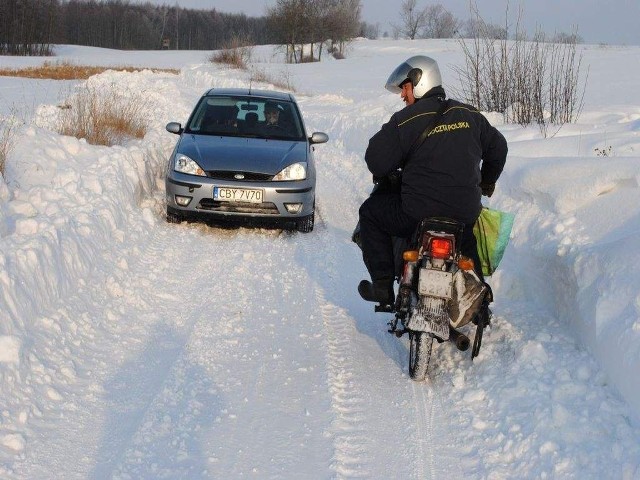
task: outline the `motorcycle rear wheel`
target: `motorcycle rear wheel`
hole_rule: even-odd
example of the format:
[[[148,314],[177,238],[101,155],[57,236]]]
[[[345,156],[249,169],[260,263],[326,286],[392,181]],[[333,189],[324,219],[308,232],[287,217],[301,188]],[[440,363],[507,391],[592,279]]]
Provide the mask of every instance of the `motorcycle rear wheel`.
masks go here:
[[[411,379],[415,381],[424,381],[427,376],[433,341],[433,337],[429,334],[424,332],[415,332],[411,331],[409,334],[410,345],[409,358],[409,374]]]

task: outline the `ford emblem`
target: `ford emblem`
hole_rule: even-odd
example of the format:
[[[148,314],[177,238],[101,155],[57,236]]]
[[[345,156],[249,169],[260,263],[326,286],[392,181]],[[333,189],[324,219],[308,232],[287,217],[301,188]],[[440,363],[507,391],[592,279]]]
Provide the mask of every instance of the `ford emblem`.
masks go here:
[[[245,178],[244,174],[238,173],[234,175],[234,178],[238,180],[241,180]]]

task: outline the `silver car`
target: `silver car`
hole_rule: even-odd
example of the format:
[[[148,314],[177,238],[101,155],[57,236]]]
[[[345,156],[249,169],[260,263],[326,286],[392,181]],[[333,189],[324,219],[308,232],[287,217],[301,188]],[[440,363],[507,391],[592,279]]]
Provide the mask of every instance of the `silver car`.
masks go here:
[[[328,142],[328,136],[320,131],[307,136],[302,118],[294,97],[289,93],[243,89],[211,89],[201,97],[184,127],[176,122],[167,123],[166,130],[180,137],[168,163],[166,182],[167,222],[177,223],[190,218],[212,221],[230,221],[245,224],[274,224],[304,232],[312,231],[314,224],[316,173],[313,145]]]

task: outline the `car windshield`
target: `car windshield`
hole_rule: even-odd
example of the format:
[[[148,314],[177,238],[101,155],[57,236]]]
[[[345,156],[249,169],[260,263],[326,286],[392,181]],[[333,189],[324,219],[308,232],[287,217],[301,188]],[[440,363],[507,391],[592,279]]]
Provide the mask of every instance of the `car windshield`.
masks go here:
[[[306,140],[299,112],[295,104],[289,101],[247,96],[209,96],[202,98],[193,113],[185,130],[188,133],[221,136],[251,137],[299,141]]]

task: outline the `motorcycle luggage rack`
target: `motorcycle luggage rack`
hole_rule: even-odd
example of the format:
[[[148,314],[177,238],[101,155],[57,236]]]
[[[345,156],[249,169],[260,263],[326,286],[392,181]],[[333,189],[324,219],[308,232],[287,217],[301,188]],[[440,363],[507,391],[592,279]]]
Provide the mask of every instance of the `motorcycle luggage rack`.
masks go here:
[[[455,235],[456,239],[459,239],[463,232],[464,228],[464,224],[452,219],[441,217],[427,217],[422,220],[418,229],[419,235],[427,231],[440,231]]]
[[[425,217],[420,223],[415,233],[412,244],[419,248],[425,235],[429,232],[437,233],[440,232],[453,235],[456,244],[453,249],[457,249],[461,242],[464,229],[464,224],[453,219],[442,217]]]

